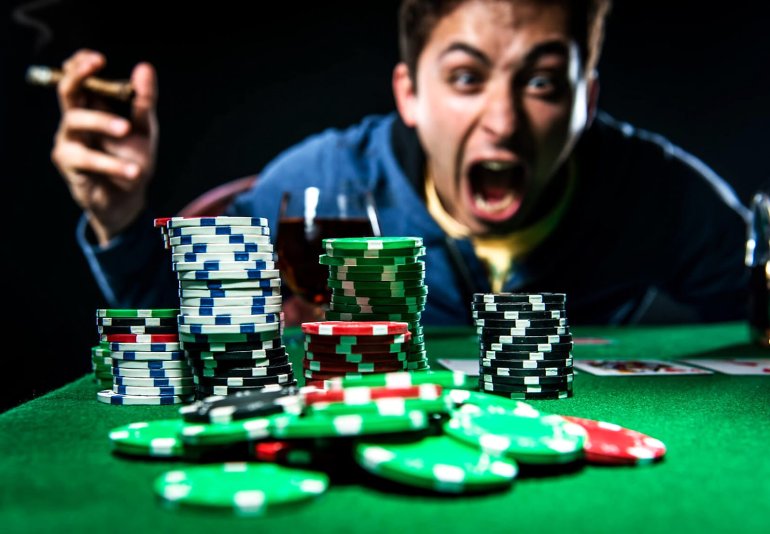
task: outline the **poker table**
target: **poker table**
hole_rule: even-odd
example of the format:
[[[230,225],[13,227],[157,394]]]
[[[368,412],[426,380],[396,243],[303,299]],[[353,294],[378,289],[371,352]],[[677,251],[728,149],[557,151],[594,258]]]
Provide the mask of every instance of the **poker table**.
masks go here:
[[[111,406],[95,401],[96,386],[88,376],[0,415],[0,529],[4,532],[301,532],[572,532],[768,531],[770,516],[770,377],[715,374],[702,376],[601,377],[580,371],[575,378],[573,399],[530,401],[542,411],[609,421],[652,435],[666,443],[669,452],[661,463],[632,467],[611,467],[579,464],[523,473],[510,490],[491,494],[450,496],[422,492],[354,476],[334,482],[319,499],[254,518],[240,518],[217,512],[163,508],[153,495],[152,482],[160,473],[187,464],[168,460],[129,459],[112,454],[107,434],[111,428],[137,421],[177,417],[177,406]],[[750,345],[745,324],[732,323],[703,326],[612,328],[572,327],[575,336],[610,338],[612,344],[575,346],[576,359],[668,359],[720,357],[767,357],[768,352]],[[427,328],[426,343],[431,358],[477,358],[477,342],[471,328]],[[296,367],[303,357],[297,329],[286,329],[286,340]]]

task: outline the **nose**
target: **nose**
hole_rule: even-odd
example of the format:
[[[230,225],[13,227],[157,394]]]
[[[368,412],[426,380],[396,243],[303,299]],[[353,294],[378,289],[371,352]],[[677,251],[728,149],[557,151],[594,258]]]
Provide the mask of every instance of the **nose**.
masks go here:
[[[505,83],[501,83],[496,87],[490,88],[489,92],[484,104],[481,119],[481,126],[486,133],[493,137],[495,142],[504,142],[511,139],[516,130],[518,121],[517,108],[513,91],[509,84]]]

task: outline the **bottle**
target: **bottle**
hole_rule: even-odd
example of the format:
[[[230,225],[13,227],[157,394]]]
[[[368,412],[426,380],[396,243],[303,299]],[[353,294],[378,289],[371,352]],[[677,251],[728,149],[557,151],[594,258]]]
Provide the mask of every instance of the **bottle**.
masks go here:
[[[745,263],[750,268],[749,309],[748,318],[751,341],[763,347],[770,347],[770,197],[764,193],[756,193],[752,200],[751,207],[751,216],[748,226]]]

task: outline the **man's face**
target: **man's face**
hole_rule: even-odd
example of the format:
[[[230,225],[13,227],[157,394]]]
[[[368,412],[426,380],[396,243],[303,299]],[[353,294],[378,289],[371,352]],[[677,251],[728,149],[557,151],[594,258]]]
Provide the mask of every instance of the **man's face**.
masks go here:
[[[394,83],[399,109],[406,123],[415,127],[427,155],[427,165],[442,203],[447,212],[477,235],[510,230],[529,223],[528,219],[541,198],[545,187],[566,159],[585,125],[587,113],[586,81],[579,57],[577,44],[568,33],[568,12],[560,5],[543,6],[523,1],[514,3],[490,0],[468,0],[438,22],[418,59],[415,87],[407,77],[399,88],[399,68],[404,75],[406,66],[397,66]]]

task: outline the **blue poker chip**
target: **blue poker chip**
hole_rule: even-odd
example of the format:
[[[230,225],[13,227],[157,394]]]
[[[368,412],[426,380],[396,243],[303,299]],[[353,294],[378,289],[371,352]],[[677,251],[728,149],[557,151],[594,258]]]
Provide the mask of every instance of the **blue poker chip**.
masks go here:
[[[270,237],[266,235],[255,235],[234,234],[230,235],[187,235],[169,238],[169,244],[173,247],[184,245],[207,244],[243,244],[247,243],[260,244],[270,244]],[[176,249],[173,250],[176,254]]]
[[[180,299],[181,307],[214,307],[233,306],[260,307],[266,310],[258,313],[280,313],[281,309],[281,297],[255,297],[246,296],[242,297],[210,297],[188,298]]]
[[[170,228],[168,232],[168,236],[175,237],[194,235],[270,235],[269,226],[242,226],[218,225],[216,226],[204,226],[190,227]]]
[[[109,348],[112,352],[111,357],[116,359],[135,360],[143,360],[147,359],[160,360],[179,360],[184,359],[184,354],[180,350],[181,346],[180,343],[127,343],[109,342]]]
[[[118,367],[114,367],[111,369],[113,377],[153,378],[173,378],[192,377],[192,369],[189,367],[182,369],[137,369]]]
[[[180,290],[186,290],[190,289],[205,290],[221,289],[225,290],[244,289],[260,289],[272,291],[280,291],[280,284],[271,279],[265,280],[220,280],[214,279],[212,280],[185,280],[179,281]]]
[[[133,353],[133,360],[127,360],[122,354],[117,358],[111,360],[112,367],[142,369],[178,369],[186,367],[186,363],[183,359],[185,355],[184,351],[175,351],[167,354],[169,357],[180,356],[180,360],[143,360],[143,356],[156,356],[163,353],[150,353],[149,355],[142,353]]]
[[[181,404],[192,400],[192,395],[180,396],[176,395],[162,396],[148,396],[126,395],[117,393],[111,390],[104,390],[97,393],[97,399],[101,402],[113,405],[166,405]]]
[[[273,332],[277,332],[281,325],[277,323],[253,323],[251,324],[208,325],[193,324],[191,325],[179,325],[180,333],[189,334],[252,334]]]
[[[198,254],[221,253],[274,253],[274,246],[268,241],[263,241],[256,243],[236,243],[232,244],[224,243],[196,243],[189,245],[175,245],[173,251],[173,255],[192,253]]]
[[[124,395],[148,395],[164,397],[164,396],[187,395],[194,393],[195,385],[182,386],[176,387],[172,386],[152,387],[133,386],[113,385],[113,392]]]
[[[208,316],[186,315],[180,315],[179,320],[179,325],[191,325],[195,324],[202,325],[221,325],[244,324],[249,323],[253,324],[270,323],[278,323],[281,319],[280,313],[269,313],[267,314],[256,314],[240,316],[239,315],[233,316],[228,315],[222,316]]]
[[[192,375],[185,377],[135,377],[115,376],[113,377],[114,385],[121,386],[162,387],[176,387],[189,386],[193,384],[193,380]]]
[[[192,252],[173,254],[172,258],[172,262],[200,262],[216,260],[220,261],[233,262],[264,261],[277,261],[277,255],[271,252],[239,252],[202,253],[196,253]]]
[[[236,316],[257,315],[279,313],[281,312],[281,306],[233,306],[181,306],[182,315],[201,316]],[[265,311],[266,308],[271,309],[271,311]]]
[[[245,296],[256,297],[281,297],[281,291],[275,288],[260,288],[256,289],[252,288],[237,289],[179,289],[179,298],[219,298]],[[280,302],[270,302],[266,301],[265,304],[275,304]]]
[[[276,269],[276,263],[272,261],[264,261],[260,260],[248,261],[230,261],[209,260],[201,262],[172,262],[172,270],[177,272],[194,271],[220,271],[237,270],[241,269],[246,270],[272,270]]]
[[[236,226],[269,226],[268,219],[256,217],[236,216],[206,216],[204,217],[173,217],[168,220],[166,224],[166,228],[179,228],[184,227],[229,225]]]
[[[206,280],[210,279],[225,280],[238,279],[261,280],[268,280],[277,282],[276,286],[266,286],[273,287],[280,285],[280,272],[276,269],[245,269],[241,270],[207,271],[203,270],[181,271],[177,272],[178,279],[183,281],[190,280]]]

